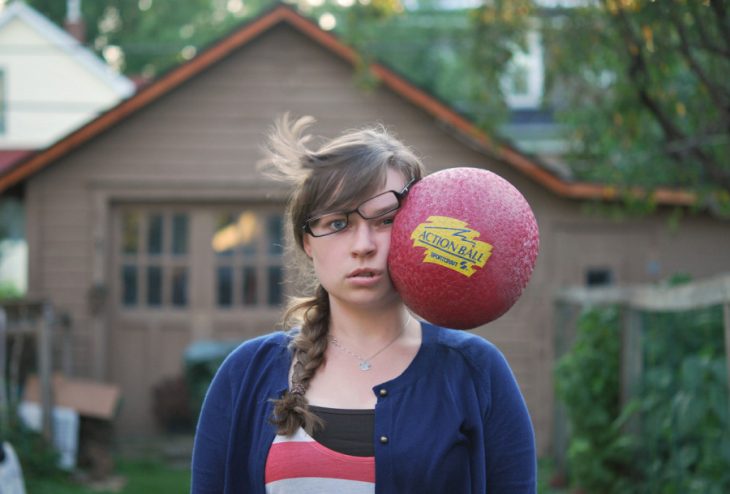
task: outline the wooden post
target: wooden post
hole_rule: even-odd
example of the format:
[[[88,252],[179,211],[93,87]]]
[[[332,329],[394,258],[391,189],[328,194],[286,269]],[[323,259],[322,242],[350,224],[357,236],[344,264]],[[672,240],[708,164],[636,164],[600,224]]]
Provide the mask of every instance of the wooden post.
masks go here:
[[[10,415],[9,403],[7,393],[8,389],[7,384],[6,366],[7,360],[7,316],[4,308],[0,306],[0,431],[6,431],[9,429]]]
[[[554,401],[552,443],[552,456],[556,473],[561,474],[565,473],[567,469],[567,453],[569,438],[568,422],[566,409],[562,402],[556,397]],[[575,319],[572,315],[574,309],[569,302],[560,300],[555,303],[554,337],[555,361],[564,355],[570,348],[575,338]]]
[[[621,349],[621,390],[620,401],[623,408],[637,395],[642,374],[643,362],[642,334],[641,311],[630,306],[623,306],[623,322],[621,332],[622,336]],[[638,421],[632,418],[627,425],[627,431],[638,433]]]
[[[42,315],[42,319],[38,328],[39,333],[38,340],[38,365],[42,418],[42,432],[45,439],[50,442],[53,440],[53,405],[54,399],[53,394],[52,371],[52,348],[54,315],[53,308],[49,302],[43,303]]]
[[[728,400],[728,405],[730,409],[730,300],[725,302],[723,306],[724,318],[724,334],[725,352],[725,356],[727,371]]]

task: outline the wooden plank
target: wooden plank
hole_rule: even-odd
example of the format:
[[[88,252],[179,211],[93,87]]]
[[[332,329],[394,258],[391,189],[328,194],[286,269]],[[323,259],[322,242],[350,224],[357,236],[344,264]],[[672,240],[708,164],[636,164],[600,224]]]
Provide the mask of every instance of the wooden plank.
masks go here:
[[[652,311],[669,311],[674,312],[692,310],[726,303],[730,298],[730,274],[673,287],[665,287],[654,285],[646,285],[618,287],[598,288],[570,287],[558,293],[556,299],[565,302],[586,306],[620,304],[639,310]]]
[[[730,406],[730,300],[727,300],[723,307],[724,317],[724,328],[725,356],[727,371],[728,401],[729,408]]]
[[[566,407],[557,397],[554,401],[552,430],[552,458],[555,463],[555,469],[558,475],[567,471],[567,452],[570,433]],[[574,317],[575,307],[568,303],[557,301],[555,305],[555,318],[554,337],[555,357],[556,361],[562,356],[569,351],[575,337],[575,326],[576,322]]]
[[[641,312],[631,307],[624,307],[621,334],[622,340],[620,370],[621,376],[620,402],[622,408],[638,395],[643,369],[642,328]],[[627,422],[626,429],[631,432],[638,433],[639,420],[635,418]]]
[[[41,398],[40,402],[42,411],[42,433],[44,437],[48,442],[52,442],[53,438],[53,392],[51,380],[52,376],[52,335],[54,320],[54,312],[51,304],[45,304],[43,308],[43,318],[39,325],[38,349],[37,347]]]
[[[10,418],[9,403],[7,393],[7,375],[6,371],[7,353],[7,335],[6,331],[7,325],[7,317],[4,308],[0,306],[0,426],[3,430],[7,431],[9,427],[9,416]]]

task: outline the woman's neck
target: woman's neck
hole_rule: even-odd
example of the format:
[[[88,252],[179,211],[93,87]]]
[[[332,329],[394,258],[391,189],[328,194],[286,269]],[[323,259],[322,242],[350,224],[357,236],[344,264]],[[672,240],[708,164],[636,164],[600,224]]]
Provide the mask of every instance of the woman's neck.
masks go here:
[[[408,332],[412,322],[412,318],[402,303],[398,303],[378,311],[368,310],[360,310],[331,302],[330,311],[330,336],[355,344],[364,349],[372,346],[376,346],[385,341],[390,341],[398,335]]]

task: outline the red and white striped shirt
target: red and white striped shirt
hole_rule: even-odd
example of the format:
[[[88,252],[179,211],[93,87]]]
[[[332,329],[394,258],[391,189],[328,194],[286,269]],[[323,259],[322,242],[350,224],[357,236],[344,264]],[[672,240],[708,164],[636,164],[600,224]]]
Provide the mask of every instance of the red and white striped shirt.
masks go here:
[[[277,435],[274,440],[267,459],[265,473],[266,494],[326,494],[330,493],[373,494],[375,490],[375,457],[352,456],[334,451],[318,443],[300,427],[295,434],[288,436]]]

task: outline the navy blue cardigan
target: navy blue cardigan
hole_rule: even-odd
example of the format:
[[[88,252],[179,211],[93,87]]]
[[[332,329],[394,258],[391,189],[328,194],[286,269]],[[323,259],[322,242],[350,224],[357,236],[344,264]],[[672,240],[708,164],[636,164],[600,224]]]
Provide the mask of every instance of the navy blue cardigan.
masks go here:
[[[536,492],[536,456],[532,424],[522,396],[507,362],[496,347],[482,338],[466,332],[445,329],[422,322],[422,345],[409,367],[398,377],[373,388],[376,397],[375,422],[376,493],[461,493],[519,494]],[[245,342],[229,355],[217,373],[208,391],[197,428],[192,465],[192,494],[265,493],[264,472],[268,452],[275,435],[275,428],[268,422],[272,412],[271,399],[279,397],[287,388],[291,357],[288,347],[291,334],[279,332]]]

